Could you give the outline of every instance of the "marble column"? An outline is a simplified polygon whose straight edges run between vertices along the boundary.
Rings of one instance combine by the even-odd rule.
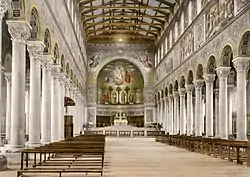
[[[25,119],[26,118],[25,122],[26,126],[25,131],[25,135],[29,135],[29,117],[30,103],[30,93],[29,88],[30,90],[29,86],[26,85],[25,94],[25,117],[26,115]]]
[[[205,82],[206,86],[206,107],[205,111],[206,121],[206,136],[209,137],[213,137],[213,105],[213,85],[215,78],[215,74],[205,74],[204,77]]]
[[[41,111],[41,143],[44,144],[48,144],[51,140],[51,72],[52,56],[50,55],[44,55],[42,58],[42,92]]]
[[[156,118],[156,123],[159,123],[160,121],[160,102],[158,99],[157,103],[156,107],[157,105]]]
[[[176,91],[174,93],[174,134],[179,134],[180,128],[180,116],[179,112],[180,114],[179,110],[180,112],[179,107],[179,93],[180,92]]]
[[[64,105],[65,89],[65,84],[67,79],[66,74],[66,73],[61,72],[59,75],[60,77],[60,85],[59,92],[60,90],[59,100],[60,104],[59,102],[59,119],[60,117],[59,122],[59,139],[62,140],[64,139]]]
[[[16,21],[8,20],[7,23],[9,32],[12,38],[12,77],[11,100],[11,131],[10,146],[14,152],[16,149],[17,151],[25,145],[25,76],[26,54],[26,46],[25,44],[30,35],[30,28],[29,24],[25,21]]]
[[[164,101],[162,98],[160,101],[161,108],[160,111],[160,119],[161,121],[160,122],[163,127],[164,117]]]
[[[27,42],[28,48],[27,46],[30,58],[30,99],[29,120],[29,147],[36,147],[42,145],[40,144],[41,122],[41,117],[40,113],[41,105],[40,95],[41,95],[40,91],[41,87],[41,58],[43,54],[44,46],[43,42],[37,41],[29,41]]]
[[[173,105],[174,107],[173,103],[174,105],[173,101],[174,102],[173,96],[171,93],[169,96],[169,102],[168,109],[169,107],[168,122],[168,126],[169,134],[172,135],[174,134],[174,120],[173,116],[174,112]]]
[[[230,67],[220,67],[216,69],[216,70],[219,80],[219,132],[220,138],[224,139],[228,139],[228,115],[227,98],[227,78],[229,74],[230,70]]]
[[[204,81],[200,79],[198,79],[194,81],[195,89],[195,136],[202,136],[202,132],[203,128],[201,128],[205,125],[201,124],[204,122],[201,120],[205,118],[202,115],[202,89],[203,83]]]
[[[59,106],[58,108],[59,100],[59,95],[58,91],[59,85],[59,77],[58,75],[61,69],[61,68],[58,64],[54,64],[52,65],[51,76],[52,74],[51,81],[51,141],[54,142],[59,140],[59,128],[58,124],[59,120]]]
[[[192,5],[193,1],[190,1],[188,5],[188,25],[190,25],[192,23],[193,17],[192,18],[193,14],[192,11],[193,13],[193,3]]]
[[[237,97],[237,108],[237,140],[247,140],[247,107],[246,102],[247,104],[246,95],[246,84],[247,86],[246,77],[246,73],[249,66],[250,57],[238,57],[233,60],[233,62],[237,72],[237,93],[236,91]]]
[[[2,86],[3,81],[3,77],[2,68],[3,70],[2,61],[2,57],[3,59],[2,54],[2,20],[5,15],[5,13],[9,7],[9,1],[4,0],[0,0],[0,105],[5,104],[4,103],[2,92],[3,94],[3,92],[2,88],[3,90],[3,84]],[[4,112],[3,108],[5,107],[1,106],[0,107],[0,136],[1,137],[2,130],[4,122]],[[0,147],[2,143],[1,138],[0,139]]]
[[[164,121],[165,119],[164,124],[165,132],[169,132],[168,121],[168,99],[169,98],[165,97],[164,102],[165,103],[164,106]]]
[[[193,102],[192,93],[194,89],[194,85],[190,84],[191,85],[187,85],[185,86],[187,93],[187,135],[189,136],[193,134],[193,121],[194,123],[193,118]]]
[[[6,136],[6,140],[9,144],[9,142],[11,135],[11,73],[4,73],[6,81],[7,89],[6,107],[6,126],[5,124],[6,130],[5,128]]]
[[[181,88],[179,89],[180,101],[180,134],[182,135],[186,134],[186,102],[185,104],[186,99],[185,98],[186,94],[186,90],[185,88]]]
[[[220,137],[219,132],[219,127],[220,129],[219,122],[219,89],[214,89],[214,93],[215,97],[214,95],[215,101],[214,99],[215,103],[214,102],[215,106],[215,118],[214,122],[215,126],[214,129],[215,127],[215,137],[218,138]]]
[[[233,107],[233,101],[232,103],[233,99],[233,95],[234,85],[228,85],[228,135],[231,136],[233,135],[233,120],[232,116],[233,110],[232,105]]]

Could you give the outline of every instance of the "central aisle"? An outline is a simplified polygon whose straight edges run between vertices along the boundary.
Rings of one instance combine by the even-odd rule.
[[[106,138],[106,144],[105,161],[108,162],[108,166],[105,167],[105,177],[202,177],[225,177],[250,177],[250,169],[244,166],[233,164],[224,160],[219,159],[196,153],[189,152],[185,150],[169,146],[159,143],[155,142],[153,138]]]

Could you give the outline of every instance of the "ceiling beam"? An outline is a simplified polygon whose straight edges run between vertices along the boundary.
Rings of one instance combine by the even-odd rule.
[[[145,31],[146,33],[146,31],[151,34],[154,35],[156,34],[156,31],[159,35],[160,31],[160,30],[155,29],[157,30],[148,30],[143,28],[139,26],[133,26],[136,28],[132,30],[136,30]],[[132,29],[130,29],[126,27],[116,27],[118,28],[114,28],[114,30],[130,30]],[[100,29],[106,30],[108,30],[106,29],[110,27],[108,26],[104,26],[100,28],[96,28],[97,30],[99,29],[102,30]],[[89,31],[91,30],[87,30],[85,31]]]
[[[157,27],[162,29],[163,27],[161,23],[151,23],[145,22],[135,23],[131,23],[123,22],[125,23],[120,22],[116,23],[108,23],[102,22],[99,22],[95,23],[85,23],[86,27],[85,25],[85,29],[87,29],[98,25],[109,26],[120,26],[124,27],[135,26],[142,26],[140,25],[152,26]]]
[[[167,0],[155,0],[161,3],[169,6],[173,8],[175,5],[175,3],[172,3]]]
[[[100,18],[98,17],[105,18],[123,18],[121,17],[126,18],[158,18],[165,19],[166,17],[167,16],[161,15],[151,15],[147,14],[143,15],[144,14],[136,15],[121,14],[117,14],[117,11],[115,15],[105,15],[110,12],[107,11],[107,13],[105,12],[104,14],[88,15],[82,15],[82,20],[89,20],[91,18]]]
[[[81,6],[81,10],[82,8],[85,9],[97,9],[95,10],[102,9],[144,9],[159,10],[168,10],[171,8],[169,7],[163,7],[147,6],[110,6],[101,5],[97,6]]]
[[[121,37],[126,38],[139,38],[150,39],[154,40],[157,38],[153,36],[134,35],[135,34],[127,34]],[[119,34],[116,34],[112,35],[102,35],[88,36],[88,39],[93,38],[109,38],[120,37]]]
[[[150,33],[151,34],[156,35],[160,32],[157,30],[149,30],[143,29],[145,30],[140,29],[136,30],[124,29],[114,29],[108,30],[104,28],[105,29],[97,29],[91,30],[87,30],[85,34],[87,35],[85,36],[87,36],[96,32],[105,32],[109,33],[109,34],[113,32],[116,33],[123,33],[121,34],[131,33],[146,32]]]

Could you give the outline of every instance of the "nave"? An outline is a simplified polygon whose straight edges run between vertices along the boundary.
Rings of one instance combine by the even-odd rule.
[[[107,162],[104,172],[104,177],[179,177],[200,177],[201,175],[204,177],[250,177],[250,169],[245,166],[233,164],[225,160],[187,151],[182,149],[156,142],[154,138],[106,138],[105,157],[105,162]],[[9,171],[0,172],[0,177],[12,177],[16,176],[16,171],[8,170]],[[54,175],[42,174],[40,175],[35,175],[36,177],[43,176],[58,176],[58,174]],[[72,176],[72,174],[63,174],[63,176]],[[16,168],[13,164],[10,168]],[[88,177],[92,177],[92,175],[88,175]],[[74,176],[78,176],[75,173]]]

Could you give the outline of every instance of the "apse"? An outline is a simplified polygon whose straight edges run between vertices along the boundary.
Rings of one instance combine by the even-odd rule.
[[[98,75],[97,82],[97,104],[110,105],[128,105],[143,104],[143,92],[144,82],[143,77],[139,69],[132,63],[124,59],[118,59],[109,63],[102,68]]]

